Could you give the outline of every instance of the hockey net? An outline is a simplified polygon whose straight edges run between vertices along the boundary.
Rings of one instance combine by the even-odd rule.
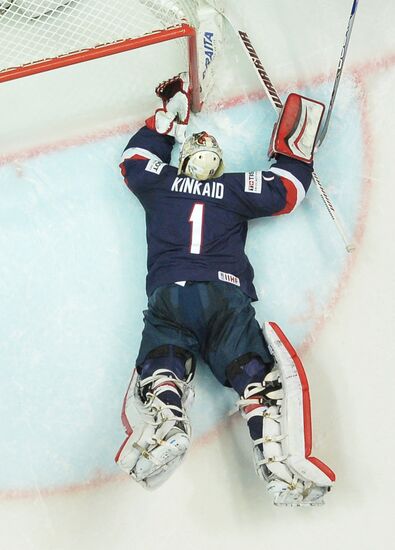
[[[200,106],[199,85],[199,72],[196,45],[196,30],[198,26],[197,9],[201,0],[17,0],[0,0],[0,82],[7,81],[42,72],[170,40],[177,41],[183,60],[183,70],[189,70],[193,86],[193,108],[198,111]]]

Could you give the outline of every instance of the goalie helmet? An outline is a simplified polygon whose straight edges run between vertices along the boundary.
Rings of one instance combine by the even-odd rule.
[[[222,157],[222,151],[218,144],[217,140],[211,135],[204,131],[194,134],[186,139],[180,153],[179,161],[178,174],[182,174],[200,180],[205,180],[218,177],[223,173],[224,167]]]

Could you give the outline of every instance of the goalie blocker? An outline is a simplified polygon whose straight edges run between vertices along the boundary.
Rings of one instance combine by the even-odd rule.
[[[308,163],[312,162],[320,126],[325,108],[324,104],[292,92],[288,97],[280,113],[279,118],[274,127],[269,150],[269,157],[273,157],[277,154],[282,154],[302,161]]]

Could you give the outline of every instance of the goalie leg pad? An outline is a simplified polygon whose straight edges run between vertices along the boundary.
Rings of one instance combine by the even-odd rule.
[[[117,456],[116,461],[123,471],[127,473],[136,481],[146,488],[151,489],[155,488],[165,482],[180,463],[189,447],[190,441],[190,435],[180,430],[173,430],[172,435],[166,434],[164,440],[157,436],[151,426],[143,425],[135,422],[133,433],[126,439]]]
[[[146,488],[155,488],[164,482],[179,464],[184,456],[189,446],[191,434],[190,425],[187,412],[192,403],[194,395],[190,386],[184,380],[180,380],[171,370],[158,368],[149,376],[142,379],[135,370],[124,400],[122,419],[127,436],[115,458],[117,464],[134,479]],[[172,399],[166,399],[172,391],[178,398],[178,406],[172,403]],[[150,369],[153,364],[161,365],[164,358],[150,359]]]
[[[268,490],[276,506],[316,506],[324,503],[324,497],[335,480],[335,475],[327,466],[317,459],[310,456],[312,443],[309,389],[306,375],[301,362],[295,351],[278,326],[273,323],[266,323],[263,329],[266,341],[274,359],[274,364],[270,371],[258,381],[256,377],[261,371],[253,368],[255,359],[240,368],[245,381],[243,388],[236,384],[242,376],[233,371],[229,380],[242,397],[238,402],[242,415],[246,418],[254,446],[254,460],[258,476],[268,482]],[[245,373],[252,375],[250,380],[245,379]]]
[[[318,486],[329,487],[335,482],[335,473],[321,461],[311,456],[312,444],[311,410],[309,388],[306,374],[302,364],[296,352],[279,327],[274,323],[265,323],[263,329],[266,341],[275,359],[276,364],[279,370],[284,392],[284,398],[281,403],[281,417],[282,431],[288,435],[284,440],[283,445],[284,454],[288,456],[286,463],[295,474],[307,482],[311,482]]]

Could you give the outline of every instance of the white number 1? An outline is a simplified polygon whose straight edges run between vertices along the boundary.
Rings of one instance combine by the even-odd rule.
[[[200,203],[195,203],[190,216],[189,221],[192,225],[192,231],[190,249],[190,254],[200,254],[201,250],[203,234],[203,226],[204,208],[204,204]]]

